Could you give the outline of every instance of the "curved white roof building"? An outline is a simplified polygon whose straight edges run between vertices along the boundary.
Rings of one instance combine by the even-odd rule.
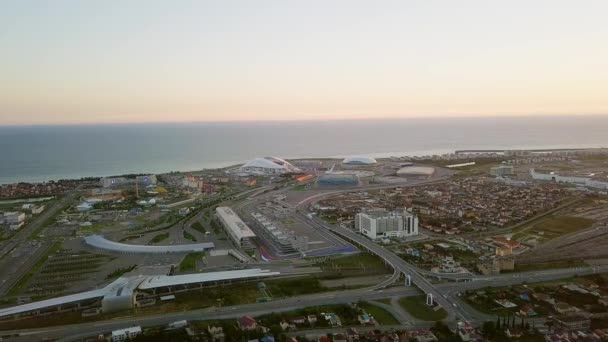
[[[262,158],[257,158],[247,162],[240,169],[247,172],[256,172],[268,174],[279,174],[301,172],[298,168],[286,161],[280,158],[274,157],[264,157]]]
[[[368,165],[375,164],[377,163],[376,159],[370,157],[362,156],[355,156],[353,157],[348,157],[343,160],[343,164],[356,165]]]
[[[396,174],[400,176],[408,176],[406,175],[415,176],[430,176],[434,174],[436,168],[424,166],[406,166],[398,170]]]
[[[210,242],[206,243],[158,246],[142,245],[125,244],[105,239],[102,235],[92,235],[84,237],[85,243],[93,247],[104,250],[122,253],[133,254],[147,253],[152,254],[182,253],[201,252],[215,248],[214,243]]]

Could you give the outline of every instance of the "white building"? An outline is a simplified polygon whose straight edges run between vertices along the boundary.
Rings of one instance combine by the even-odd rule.
[[[388,212],[384,210],[377,210],[364,213],[358,213],[355,218],[355,228],[364,235],[372,239],[378,239],[392,237],[403,237],[418,235],[418,220],[417,216],[405,210],[401,212]]]
[[[218,218],[226,231],[235,244],[243,248],[248,249],[253,247],[251,240],[256,236],[252,230],[248,227],[232,209],[228,207],[216,207],[216,213]]]
[[[9,226],[10,229],[15,230],[20,228],[24,225],[25,221],[25,213],[21,212],[5,212],[3,217],[2,220],[5,224]]]
[[[131,327],[123,329],[112,331],[112,335],[111,340],[114,341],[124,341],[128,339],[132,339],[141,334],[142,330],[140,326],[134,326],[136,327]]]
[[[513,175],[513,166],[501,165],[500,166],[496,166],[491,168],[490,171],[490,175],[495,176],[501,176]]]
[[[302,171],[296,167],[288,162],[280,158],[274,157],[265,157],[263,158],[257,158],[250,161],[241,166],[239,170],[243,173],[249,174],[272,175],[277,175],[289,173],[297,173]]]
[[[534,169],[530,169],[530,174],[532,178],[536,180],[551,181],[558,183],[565,183],[570,184],[581,185],[592,188],[603,190],[608,190],[608,181],[602,181],[593,179],[588,177],[572,176],[562,176],[552,172],[548,174],[536,172]]]

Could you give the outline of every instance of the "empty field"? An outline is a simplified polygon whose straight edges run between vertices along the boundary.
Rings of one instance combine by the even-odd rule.
[[[427,296],[421,294],[420,296],[404,297],[399,299],[399,303],[403,309],[404,309],[415,318],[426,321],[439,321],[447,317],[447,312],[442,308],[436,310],[432,307],[427,306],[425,301]]]

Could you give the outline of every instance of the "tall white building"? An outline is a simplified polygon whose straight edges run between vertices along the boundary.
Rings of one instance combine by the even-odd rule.
[[[392,237],[403,237],[418,235],[418,217],[412,213],[408,212],[407,210],[390,212],[383,210],[377,210],[364,213],[358,213],[355,218],[355,228],[364,235],[372,239],[376,239]]]

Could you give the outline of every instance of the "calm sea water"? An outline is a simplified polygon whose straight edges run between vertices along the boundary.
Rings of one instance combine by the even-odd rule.
[[[171,171],[182,171],[225,166],[243,162],[254,157],[271,155],[286,158],[311,157],[332,157],[356,155],[370,155],[376,157],[395,155],[421,155],[451,152],[457,149],[601,147],[608,147],[608,116],[581,116],[575,117],[544,117],[436,119],[417,119],[360,121],[232,123],[151,124],[121,125],[57,126],[0,127],[0,183],[5,183],[100,176],[145,172],[157,173]]]

